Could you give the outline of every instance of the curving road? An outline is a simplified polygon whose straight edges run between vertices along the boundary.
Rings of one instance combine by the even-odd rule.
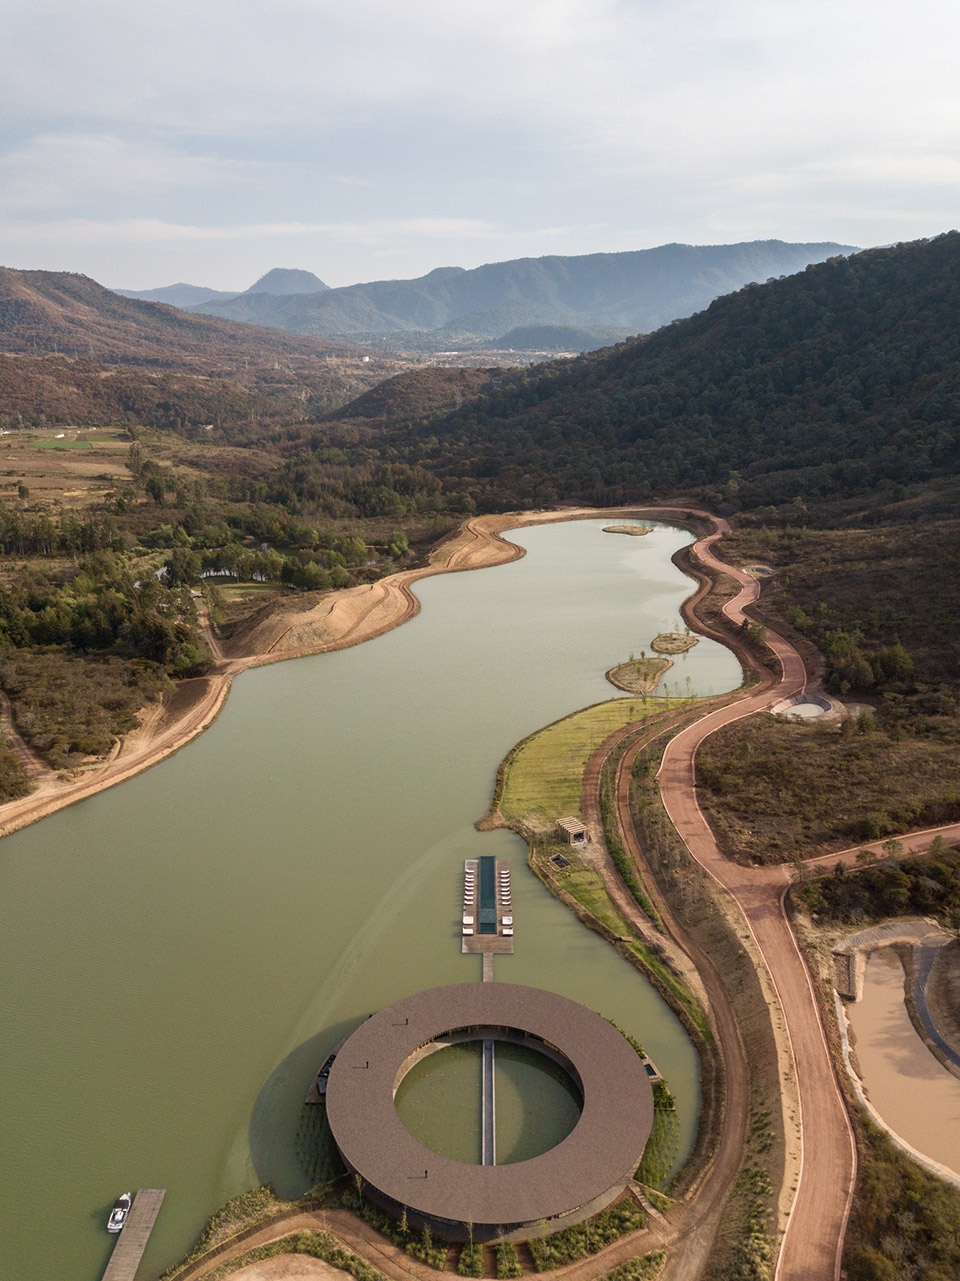
[[[811,979],[782,906],[789,873],[783,867],[755,869],[732,864],[721,853],[696,797],[696,754],[701,742],[720,727],[755,713],[804,688],[805,672],[800,656],[785,639],[768,630],[767,642],[781,663],[781,678],[731,705],[717,709],[680,732],[666,747],[658,776],[664,807],[692,856],[738,904],[765,963],[780,1007],[798,1095],[800,1160],[796,1190],[779,1253],[776,1277],[781,1281],[837,1281],[845,1229],[856,1177],[856,1154],[852,1130],[836,1078]],[[694,544],[694,557],[708,569],[734,578],[742,589],[723,611],[737,625],[745,619],[744,610],[760,594],[756,579],[716,559],[711,548],[729,528],[723,520],[715,520],[716,532]]]

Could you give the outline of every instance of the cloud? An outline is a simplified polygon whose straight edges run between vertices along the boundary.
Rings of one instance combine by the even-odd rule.
[[[375,266],[426,270],[431,260],[414,263],[413,245],[428,253],[428,233],[451,261],[469,261],[483,243],[510,253],[548,226],[564,228],[546,247],[582,251],[683,239],[714,242],[730,231],[789,237],[816,227],[815,238],[888,239],[914,211],[918,235],[950,216],[960,197],[960,82],[953,65],[960,19],[954,0],[919,0],[907,10],[887,0],[610,0],[372,0],[360,7],[338,0],[166,0],[162,6],[130,6],[115,0],[37,0],[6,15],[0,65],[7,101],[18,104],[0,127],[0,207],[26,227],[31,218],[68,227],[155,227],[154,241],[125,232],[127,245],[165,246],[248,244],[250,261],[271,234],[279,244],[377,245]],[[162,229],[198,228],[184,237]]]
[[[112,134],[85,134],[61,132],[36,136],[0,156],[0,209],[15,210],[54,211],[92,201],[99,203],[135,195],[138,200],[154,200],[160,194],[190,190],[208,190],[230,180],[232,164],[220,158],[180,154],[169,148],[146,141],[134,142]]]
[[[0,235],[19,265],[40,265],[56,270],[76,270],[78,261],[85,262],[84,271],[115,287],[142,287],[145,261],[158,264],[150,278],[161,284],[166,276],[185,274],[172,264],[190,264],[197,282],[219,288],[244,287],[272,266],[284,263],[310,264],[329,284],[349,284],[361,279],[411,277],[438,265],[438,256],[450,265],[461,265],[465,257],[473,266],[488,260],[549,252],[558,241],[563,247],[580,229],[553,226],[535,227],[518,234],[515,228],[479,220],[427,217],[404,219],[377,218],[357,221],[195,225],[144,218],[106,220],[76,219],[39,222],[8,220],[0,226]]]

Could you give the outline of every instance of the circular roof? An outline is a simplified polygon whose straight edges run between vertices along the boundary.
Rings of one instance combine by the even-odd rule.
[[[639,1163],[654,1120],[652,1089],[641,1059],[622,1035],[605,1019],[565,997],[530,987],[495,982],[463,984],[427,990],[395,1003],[369,1018],[343,1044],[330,1071],[326,1095],[328,1121],[343,1158],[365,1181],[396,1202],[425,1215],[454,1222],[496,1225],[532,1222],[572,1211],[599,1197],[631,1175]],[[530,1160],[499,1166],[469,1165],[440,1155],[425,1147],[406,1130],[394,1106],[394,1093],[418,1051],[447,1032],[492,1028],[532,1036],[560,1053],[581,1089],[584,1104],[579,1122],[557,1146]]]

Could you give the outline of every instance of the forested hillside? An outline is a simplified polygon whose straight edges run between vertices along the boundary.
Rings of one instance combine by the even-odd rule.
[[[881,484],[896,486],[952,474],[960,461],[960,354],[955,326],[960,303],[960,234],[952,232],[937,239],[830,260],[793,277],[745,289],[646,338],[518,375],[452,415],[389,435],[388,456],[432,470],[446,487],[468,491],[482,508],[564,500],[633,501],[684,489],[728,504],[729,509],[867,491]]]
[[[261,438],[270,428],[318,417],[404,367],[404,360],[380,355],[367,356],[345,345],[186,314],[172,307],[121,297],[86,277],[69,273],[0,269],[0,427],[75,424],[83,426],[124,425],[152,426],[195,436],[209,429],[232,440]]]
[[[87,277],[73,273],[0,269],[0,351],[33,354],[52,352],[113,363],[151,364],[205,369],[294,357],[344,356],[350,351],[342,344],[262,330],[224,320],[190,315],[169,306],[122,297]]]

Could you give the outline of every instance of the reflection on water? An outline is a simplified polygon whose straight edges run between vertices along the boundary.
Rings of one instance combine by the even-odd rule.
[[[942,1066],[917,1034],[904,1005],[904,971],[894,949],[880,949],[868,958],[862,1001],[847,1006],[847,1017],[855,1038],[855,1050],[865,1090],[874,1108],[895,1133],[918,1151],[960,1175],[960,1080]]]

